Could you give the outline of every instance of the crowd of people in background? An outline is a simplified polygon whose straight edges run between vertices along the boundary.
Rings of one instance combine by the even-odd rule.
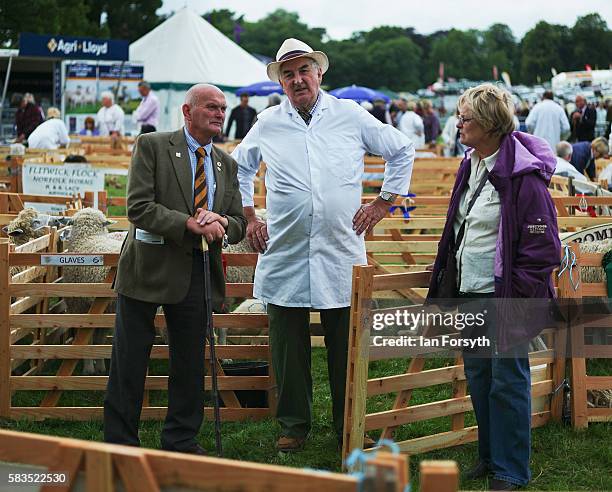
[[[574,177],[576,181],[595,181],[595,159],[609,157],[612,116],[612,99],[601,99],[596,102],[589,102],[585,96],[578,94],[573,101],[557,100],[552,91],[548,90],[543,93],[540,101],[533,103],[523,100],[515,104],[515,129],[530,133],[546,140],[558,157],[557,174]],[[456,109],[448,114],[442,103],[436,108],[430,99],[397,99],[387,103],[382,97],[369,101],[365,101],[360,104],[377,119],[383,123],[392,125],[408,137],[423,155],[432,154],[454,157],[463,156],[467,148],[460,142]],[[47,118],[31,93],[26,93],[21,98],[15,117],[16,141],[26,143],[32,148],[57,148],[68,144],[67,130],[57,108],[49,108]],[[112,91],[104,91],[101,95],[101,106],[95,117],[86,116],[83,127],[78,133],[83,136],[119,136],[124,134],[125,112],[116,102]],[[225,131],[215,138],[216,143],[231,138],[242,140],[257,120],[257,111],[249,103],[249,94],[244,93],[240,95],[240,103],[232,109],[225,126]],[[158,130],[160,115],[160,102],[148,82],[142,80],[137,87],[142,99],[131,118],[142,134]],[[277,94],[270,94],[267,108],[281,103],[281,97]],[[612,190],[612,169],[609,184]],[[583,191],[589,187],[578,185]]]
[[[610,131],[612,120],[612,99],[602,100],[595,103],[589,103],[584,95],[578,94],[572,102],[556,101],[552,91],[545,91],[540,101],[532,105],[526,101],[522,101],[515,105],[514,130],[520,130],[534,135],[546,140],[558,157],[558,164],[556,174],[573,177],[575,181],[583,182],[596,181],[596,172],[595,161],[600,158],[607,158],[612,145]],[[457,115],[456,111],[443,120],[445,111],[443,107],[435,108],[430,100],[407,100],[403,98],[392,102],[387,110],[388,119],[381,119],[382,111],[374,105],[362,105],[382,121],[391,124],[407,136],[422,153],[428,152],[451,157],[462,157],[467,149],[460,141]],[[594,188],[576,183],[576,190],[582,193],[592,193]],[[609,187],[612,191],[612,168],[597,178],[609,180]],[[445,123],[441,130],[441,120]]]
[[[31,148],[47,148],[52,149],[68,145],[69,141],[67,128],[61,117],[60,110],[54,107],[48,107],[46,119],[42,107],[37,104],[34,95],[26,92],[20,99],[20,103],[15,115],[15,121],[16,143],[26,143]],[[125,118],[125,113],[121,106],[115,102],[115,94],[111,91],[102,91],[101,96],[101,106],[95,117],[89,115],[84,119],[83,126],[77,133],[82,136],[120,136],[125,134],[124,126]],[[138,85],[138,90],[142,98],[140,103],[132,115],[132,119],[136,124],[140,133],[147,133],[156,131],[159,124],[160,110],[160,102],[147,81],[141,81]]]

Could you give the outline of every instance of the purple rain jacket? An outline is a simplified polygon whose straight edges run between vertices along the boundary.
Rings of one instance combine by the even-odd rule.
[[[550,273],[560,264],[561,245],[558,234],[556,209],[547,187],[556,167],[556,160],[546,140],[521,132],[514,132],[502,138],[498,157],[495,165],[489,174],[488,179],[499,194],[501,215],[495,258],[495,297],[507,299],[526,298],[551,298],[556,297]],[[428,300],[437,298],[438,274],[445,265],[454,232],[453,224],[462,194],[467,184],[471,171],[471,151],[467,151],[461,163],[452,193],[445,226],[441,237],[429,287]],[[530,323],[512,324],[512,330],[504,329],[504,323],[497,323],[497,346],[502,353],[517,343],[534,338],[543,329],[544,323]]]

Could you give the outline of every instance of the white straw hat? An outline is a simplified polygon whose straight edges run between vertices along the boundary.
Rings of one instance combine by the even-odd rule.
[[[276,61],[272,62],[267,65],[267,72],[269,79],[275,82],[279,82],[279,72],[281,64],[289,60],[301,57],[305,57],[310,58],[316,61],[322,70],[322,74],[326,72],[329,66],[329,62],[326,53],[319,51],[313,51],[312,48],[305,43],[297,39],[289,38],[284,41],[278,51],[276,57]]]

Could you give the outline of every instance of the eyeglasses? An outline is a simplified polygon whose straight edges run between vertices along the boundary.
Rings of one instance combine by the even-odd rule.
[[[475,118],[466,118],[460,115],[458,115],[458,122],[463,126],[464,124],[469,122],[473,120]]]

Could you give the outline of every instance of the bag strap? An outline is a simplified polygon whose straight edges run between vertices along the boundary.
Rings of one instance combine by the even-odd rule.
[[[485,167],[485,171],[481,180],[468,205],[466,213],[465,218],[462,223],[458,232],[455,240],[455,244],[453,248],[454,254],[456,254],[462,241],[465,231],[465,227],[468,216],[476,201],[487,181],[489,172]]]

